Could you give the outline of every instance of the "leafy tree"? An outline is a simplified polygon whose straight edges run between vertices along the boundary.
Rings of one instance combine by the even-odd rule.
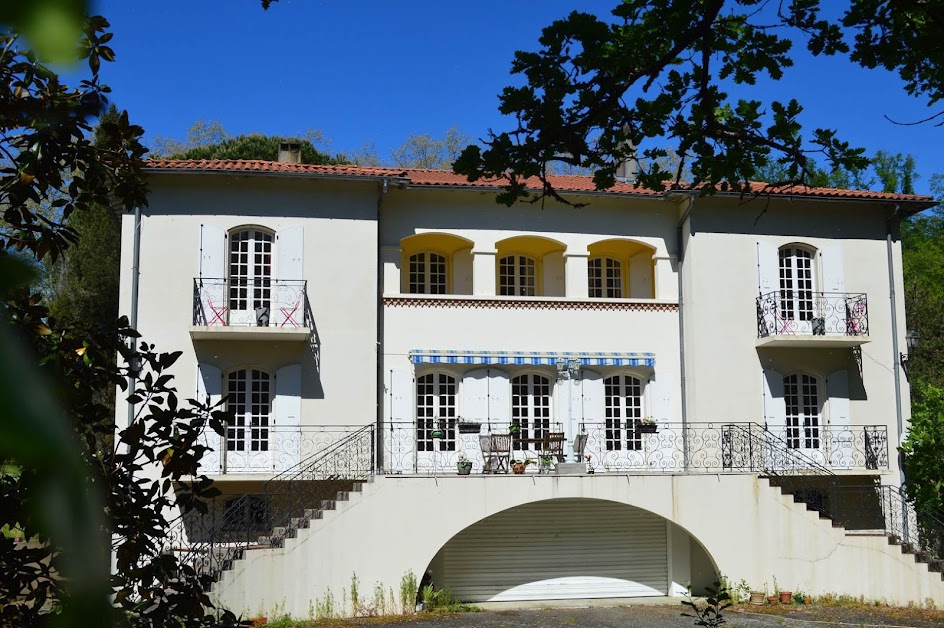
[[[528,196],[525,179],[537,176],[543,183],[542,195],[559,198],[547,179],[549,163],[561,162],[593,170],[597,188],[610,187],[620,162],[635,159],[646,165],[638,174],[638,184],[662,190],[667,180],[680,183],[687,167],[705,193],[742,186],[772,161],[782,165],[785,180],[809,184],[816,158],[824,159],[826,171],[859,171],[868,165],[863,150],[841,141],[833,130],[817,128],[807,135],[798,121],[803,108],[797,100],[764,102],[746,98],[734,99],[726,92],[732,84],[753,85],[759,75],[778,80],[792,64],[791,51],[795,41],[802,41],[813,55],[848,54],[851,61],[867,68],[881,67],[899,73],[906,91],[935,105],[942,96],[944,48],[938,46],[940,6],[935,2],[900,3],[889,0],[850,0],[840,18],[825,15],[820,0],[786,0],[777,4],[755,0],[625,0],[617,3],[608,20],[577,11],[543,29],[538,52],[516,52],[511,73],[524,75],[525,85],[505,88],[500,97],[500,111],[516,119],[513,130],[489,134],[484,148],[468,146],[453,168],[471,179],[506,176],[508,184],[498,200],[508,204]],[[672,172],[662,167],[667,140],[680,159]]]
[[[283,142],[296,142],[300,144],[301,152],[301,163],[309,164],[332,165],[344,164],[349,162],[342,156],[332,157],[317,150],[310,141],[278,136],[268,136],[260,134],[250,134],[225,139],[217,143],[197,146],[167,156],[173,159],[227,159],[260,160],[275,161],[278,156],[279,144]]]
[[[231,138],[219,121],[207,121],[200,119],[195,122],[188,131],[186,139],[182,141],[158,136],[154,138],[150,153],[152,157],[167,157],[174,154],[179,154],[198,147],[203,147],[217,144]]]
[[[912,416],[908,434],[901,447],[905,457],[906,483],[909,498],[913,500],[919,509],[937,512],[944,512],[944,425],[944,388],[918,381],[912,387]]]
[[[395,167],[426,169],[448,169],[452,167],[460,152],[472,139],[460,132],[454,124],[448,129],[442,138],[433,138],[428,134],[410,135],[404,143],[391,152],[391,162]]]
[[[206,508],[202,500],[215,494],[206,477],[191,483],[181,481],[196,472],[204,448],[194,443],[205,424],[221,433],[227,415],[206,405],[178,403],[168,371],[180,354],[160,353],[143,342],[134,347],[137,335],[123,319],[112,325],[110,335],[97,335],[59,323],[28,286],[33,279],[24,256],[39,262],[56,261],[83,236],[75,227],[99,208],[127,208],[146,204],[141,128],[130,123],[126,111],[102,118],[92,140],[93,121],[106,112],[108,88],[99,81],[101,62],[114,60],[106,19],[81,15],[82,3],[60,3],[77,10],[83,25],[81,42],[69,46],[87,65],[88,73],[75,89],[63,84],[56,72],[43,63],[45,49],[32,50],[14,27],[0,34],[0,71],[4,78],[0,99],[0,208],[0,404],[0,460],[17,467],[18,473],[0,473],[0,523],[21,530],[31,542],[24,545],[4,536],[0,540],[0,624],[25,626],[48,623],[47,604],[54,609],[62,625],[205,625],[214,623],[204,577],[161,552],[168,524],[163,513],[172,508]],[[95,394],[99,386],[126,386],[129,376],[136,375],[136,387],[128,393],[138,411],[132,424],[119,432],[119,448],[102,448],[103,434],[115,432],[114,412]],[[121,352],[125,367],[114,364],[114,347]],[[115,570],[109,579],[109,548],[114,552]],[[48,3],[25,3],[18,10],[25,11]],[[0,22],[9,22],[4,4]]]

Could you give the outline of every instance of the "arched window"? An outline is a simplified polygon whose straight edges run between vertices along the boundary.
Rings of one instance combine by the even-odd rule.
[[[447,294],[447,261],[444,256],[431,252],[422,252],[409,256],[409,294]]]
[[[227,380],[227,409],[234,415],[227,427],[226,451],[231,452],[260,452],[269,450],[269,431],[271,411],[271,378],[268,372],[258,369],[239,369],[229,373]]]
[[[444,373],[431,373],[416,377],[417,451],[434,451],[434,432],[441,432],[439,447],[440,451],[456,451],[457,381],[454,376]]]
[[[620,298],[624,297],[622,266],[620,261],[611,257],[595,257],[588,260],[588,294],[590,298]]]
[[[820,449],[821,409],[818,378],[808,374],[795,374],[784,377],[784,395],[786,415],[785,419],[786,427],[785,441],[788,447],[795,449]]]
[[[532,448],[522,439],[544,439],[550,431],[551,425],[551,380],[547,377],[538,374],[528,373],[511,379],[512,395],[512,424],[517,426],[521,429],[513,442],[513,449],[522,450]],[[535,440],[533,444],[540,442]]]
[[[786,246],[779,249],[779,273],[781,314],[786,320],[805,321],[811,321],[814,317],[814,297],[815,283],[813,259],[814,255],[810,250],[796,246]]]
[[[272,266],[273,234],[264,230],[251,228],[234,231],[230,235],[229,258],[229,294],[230,324],[251,324],[268,325],[272,298]]]
[[[643,385],[640,379],[630,375],[615,375],[604,380],[605,408],[605,441],[606,449],[610,451],[623,449],[624,442],[627,450],[634,451],[642,449],[643,440],[638,430],[638,425],[643,416]]]
[[[536,264],[533,258],[523,255],[509,255],[499,259],[499,294],[510,296],[537,296],[536,273]]]

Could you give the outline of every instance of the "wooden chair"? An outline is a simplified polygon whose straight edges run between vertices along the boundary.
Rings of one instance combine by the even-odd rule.
[[[510,453],[512,444],[512,438],[511,434],[492,434],[480,436],[480,443],[483,449],[483,457],[485,461],[484,473],[503,473],[507,474],[509,471]]]
[[[563,444],[565,439],[565,436],[563,432],[549,432],[545,437],[542,446],[544,453],[553,456],[557,462],[564,462]]]

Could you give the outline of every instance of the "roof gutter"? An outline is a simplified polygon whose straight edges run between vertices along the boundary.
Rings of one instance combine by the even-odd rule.
[[[893,369],[895,396],[895,404],[897,424],[897,439],[896,448],[899,452],[899,469],[900,483],[904,483],[903,459],[899,449],[903,436],[903,420],[901,380],[901,357],[899,341],[899,333],[897,311],[897,300],[892,237],[894,228],[901,220],[900,205],[896,204],[886,223],[886,247],[892,334]]]
[[[380,182],[376,205],[376,331],[375,389],[376,403],[375,460],[375,470],[379,472],[384,468],[385,462],[383,456],[384,382],[383,376],[384,366],[384,328],[383,307],[384,273],[382,247],[382,206],[389,189],[389,180],[385,178]]]

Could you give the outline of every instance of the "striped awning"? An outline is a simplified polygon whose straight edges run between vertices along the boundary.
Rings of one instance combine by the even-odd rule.
[[[631,352],[540,352],[518,351],[494,351],[447,349],[414,349],[409,352],[410,361],[414,364],[430,363],[531,365],[556,365],[560,359],[567,361],[577,358],[582,366],[655,366],[655,353]]]

